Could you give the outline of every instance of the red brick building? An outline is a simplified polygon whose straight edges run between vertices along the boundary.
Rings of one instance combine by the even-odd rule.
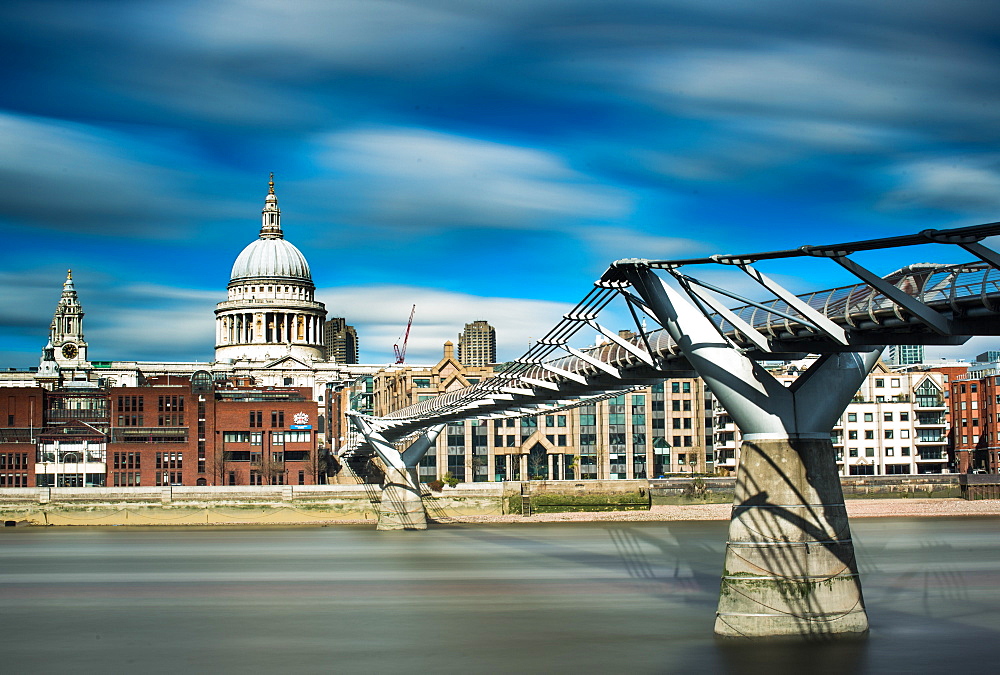
[[[1000,473],[1000,376],[993,374],[973,379],[974,376],[951,382],[950,403],[953,441],[959,473],[977,472]]]
[[[215,382],[207,372],[198,372],[191,379],[155,378],[138,387],[104,387],[92,382],[75,382],[51,391],[38,387],[9,388],[0,399],[0,456],[0,487],[313,484],[325,482],[326,462],[316,441],[318,406],[308,388],[262,388]]]

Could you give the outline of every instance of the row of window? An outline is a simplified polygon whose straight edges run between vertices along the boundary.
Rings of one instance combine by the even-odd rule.
[[[890,429],[885,429],[883,432],[883,438],[888,440],[894,438],[896,430]],[[873,440],[875,437],[875,430],[864,430],[864,440]],[[858,440],[858,430],[848,430],[848,440]],[[899,438],[910,438],[910,429],[900,429],[899,432]]]
[[[27,473],[0,473],[0,487],[29,487]]]
[[[180,427],[184,426],[184,415],[181,413],[170,413],[164,414],[162,413],[157,415],[157,426],[162,427]],[[117,427],[145,427],[145,419],[144,414],[119,414],[117,417]]]
[[[911,456],[911,446],[904,446],[900,448],[900,456]],[[865,453],[864,457],[875,457],[876,448],[868,447],[864,449]],[[854,458],[859,456],[859,448],[848,448],[848,456]],[[885,447],[884,452],[885,456],[895,456],[895,448],[891,447]],[[926,452],[921,455],[926,457]],[[842,460],[842,455],[837,458]]]
[[[141,469],[141,453],[137,452],[113,452],[113,469]]]
[[[124,487],[141,486],[141,473],[137,471],[135,472],[113,472],[113,485],[116,487]]]
[[[183,453],[165,453],[157,452],[155,455],[155,469],[183,469]]]
[[[28,468],[28,453],[4,453],[0,455],[0,470],[7,469],[24,469]]]
[[[283,410],[271,410],[270,413],[271,428],[283,428],[285,425],[285,414]],[[249,428],[263,428],[263,411],[257,410],[251,410],[249,413]]]
[[[894,422],[894,412],[888,411],[890,412],[883,412],[883,422]],[[910,420],[910,413],[907,411],[900,411],[898,421],[905,422]],[[849,412],[847,415],[847,422],[858,422],[858,414],[854,412]],[[869,412],[867,413],[863,413],[863,422],[874,422],[874,413]]]
[[[271,432],[270,439],[272,445],[282,445],[286,443],[303,443],[311,441],[311,431],[305,430],[296,430],[292,431]],[[226,443],[248,443],[251,445],[262,445],[263,436],[263,432],[227,431],[223,433],[223,441]]]

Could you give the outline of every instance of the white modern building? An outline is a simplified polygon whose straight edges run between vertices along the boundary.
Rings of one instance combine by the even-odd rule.
[[[880,361],[869,375],[831,433],[841,475],[887,475],[949,472],[947,404],[947,374],[939,371],[910,369],[905,372],[896,372]],[[736,471],[742,439],[739,430],[724,409],[716,403],[714,428],[716,467]],[[808,362],[792,362],[772,373],[788,386],[806,369]]]

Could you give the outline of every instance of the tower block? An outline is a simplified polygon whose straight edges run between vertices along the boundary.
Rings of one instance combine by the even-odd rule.
[[[743,441],[714,633],[722,637],[827,639],[863,636],[868,630],[868,621],[830,430],[880,356],[881,350],[824,354],[788,388],[772,377],[764,368],[729,344],[705,315],[687,299],[667,285],[649,269],[637,268],[629,273],[633,286],[743,432]]]

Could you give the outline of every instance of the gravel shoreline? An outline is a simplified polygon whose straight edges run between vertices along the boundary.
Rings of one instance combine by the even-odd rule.
[[[523,524],[543,522],[601,522],[730,520],[732,504],[705,504],[701,505],[655,505],[648,511],[555,513],[526,516],[516,515],[450,516],[440,522],[481,523],[514,523]],[[849,516],[853,518],[903,517],[1000,516],[1000,500],[971,500],[938,498],[933,499],[852,499],[846,501]]]

